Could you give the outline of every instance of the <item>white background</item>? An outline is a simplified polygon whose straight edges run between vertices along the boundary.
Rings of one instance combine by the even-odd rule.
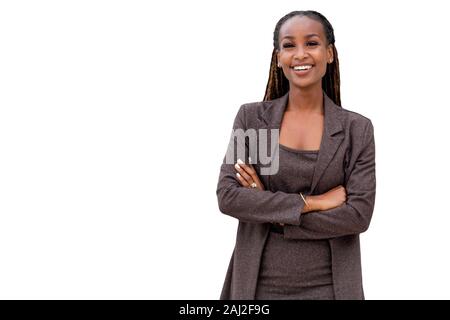
[[[235,115],[241,104],[262,100],[267,80],[275,23],[284,15],[293,10],[316,10],[327,16],[334,28],[340,64],[342,103],[344,107],[369,117],[374,124],[377,155],[377,199],[371,227],[361,236],[364,286],[367,299],[449,299],[450,273],[448,186],[450,179],[448,167],[450,45],[448,41],[449,24],[445,1],[377,1],[369,2],[317,1],[226,2],[196,1],[2,1],[0,5],[0,299],[218,299],[235,240],[237,221],[219,212],[215,191],[220,168]]]

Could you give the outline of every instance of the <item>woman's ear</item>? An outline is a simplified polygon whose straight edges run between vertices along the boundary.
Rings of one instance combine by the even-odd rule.
[[[330,44],[327,48],[327,63],[332,63],[334,59],[333,50],[333,44]]]

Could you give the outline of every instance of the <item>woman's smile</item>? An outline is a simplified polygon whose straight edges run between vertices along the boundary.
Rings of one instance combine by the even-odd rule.
[[[304,66],[299,66],[291,67],[291,69],[295,75],[300,76],[302,77],[307,75],[311,73],[311,71],[314,67],[314,65],[302,65]]]

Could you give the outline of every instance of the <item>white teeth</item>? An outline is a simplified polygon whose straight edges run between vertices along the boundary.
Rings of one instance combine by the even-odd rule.
[[[311,66],[313,65],[306,65],[304,66],[297,66],[293,67],[295,71],[296,70],[308,70],[313,67]]]

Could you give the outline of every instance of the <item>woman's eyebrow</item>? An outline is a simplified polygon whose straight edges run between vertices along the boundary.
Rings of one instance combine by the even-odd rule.
[[[305,35],[304,39],[305,38],[310,38],[315,36],[319,37],[319,35],[314,33],[312,34]],[[295,39],[295,37],[291,35],[286,35],[288,36],[285,36],[281,39],[287,38],[291,39]]]

